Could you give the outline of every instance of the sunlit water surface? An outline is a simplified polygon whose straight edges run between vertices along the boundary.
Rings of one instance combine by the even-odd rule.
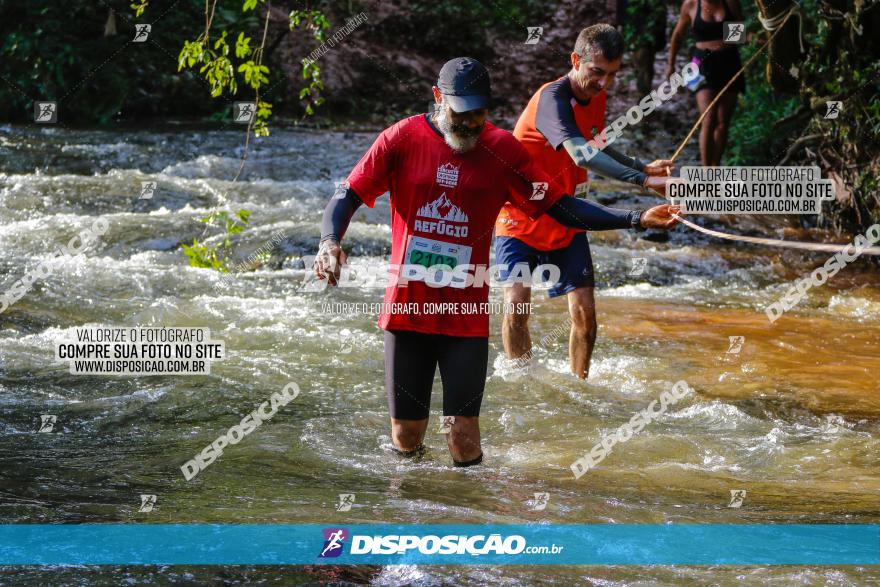
[[[566,336],[556,336],[567,315],[566,302],[536,292],[532,330],[537,352],[529,373],[512,372],[500,359],[500,316],[493,316],[488,382],[481,417],[486,464],[469,470],[454,469],[437,425],[441,395],[435,390],[427,456],[414,463],[391,455],[383,377],[382,336],[373,316],[327,314],[323,302],[381,302],[381,288],[300,291],[308,274],[301,256],[315,253],[323,204],[373,139],[373,134],[277,131],[255,148],[240,182],[230,183],[239,165],[242,133],[194,130],[103,132],[0,128],[0,285],[5,289],[100,214],[110,230],[80,258],[51,260],[52,274],[0,317],[0,523],[118,522],[317,523],[879,523],[880,515],[880,282],[875,265],[854,263],[771,326],[762,308],[828,257],[709,241],[681,226],[667,242],[610,232],[591,236],[598,279],[599,338],[588,383],[568,375]],[[154,580],[179,583],[236,582],[275,584],[340,581],[392,584],[751,584],[863,585],[880,578],[876,568],[580,567],[393,566],[360,568],[112,568],[4,569],[0,582],[137,583]],[[54,341],[82,326],[208,326],[230,354],[206,376],[99,377],[70,375],[54,358]],[[251,210],[251,226],[236,243],[242,259],[281,231],[286,237],[267,264],[223,287],[217,272],[189,267],[178,248],[204,232],[199,219],[215,208]],[[289,381],[300,384],[302,394],[192,481],[186,481],[178,467]],[[573,461],[681,378],[696,390],[578,480],[569,468]],[[358,212],[345,241],[355,270],[386,260],[390,245],[388,198]],[[751,219],[729,230],[807,239],[816,237],[765,219]],[[600,202],[647,207],[654,199],[596,181]],[[37,434],[41,413],[59,416],[53,434]],[[350,513],[334,510],[339,493],[357,494]],[[138,512],[140,494],[158,495],[154,512]],[[532,512],[534,492],[549,492],[547,509]],[[158,182],[153,199],[137,199],[143,181]],[[648,259],[643,275],[629,275],[634,255]],[[734,489],[748,492],[741,508],[727,507]],[[728,353],[730,335],[746,337],[740,353]]]

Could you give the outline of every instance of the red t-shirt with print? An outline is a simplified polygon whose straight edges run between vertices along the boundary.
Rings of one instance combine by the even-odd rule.
[[[500,210],[508,201],[534,220],[564,194],[537,165],[513,135],[486,122],[476,147],[465,153],[455,153],[429,123],[425,115],[417,115],[403,120],[383,131],[348,176],[348,184],[367,206],[373,207],[377,198],[390,191],[392,239],[391,267],[444,265],[454,267],[468,264],[485,269],[488,265],[493,226]],[[457,336],[484,337],[489,336],[488,284],[481,278],[476,285],[464,287],[430,284],[423,278],[414,277],[402,285],[395,275],[385,293],[385,305],[378,322],[380,328]],[[453,313],[427,313],[420,311],[440,304],[457,304],[460,311]],[[411,308],[414,303],[419,313],[398,313],[387,309]]]

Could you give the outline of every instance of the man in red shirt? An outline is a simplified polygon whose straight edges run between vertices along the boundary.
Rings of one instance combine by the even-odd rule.
[[[384,130],[348,176],[346,191],[331,199],[324,211],[321,243],[314,267],[317,277],[335,283],[345,256],[339,244],[354,212],[361,203],[372,207],[379,196],[390,191],[392,235],[391,266],[399,268],[386,291],[378,325],[385,330],[385,372],[394,450],[405,455],[420,454],[427,424],[434,373],[439,365],[443,386],[443,415],[455,417],[446,441],[456,467],[474,465],[482,461],[478,420],[487,371],[489,323],[487,273],[492,230],[499,211],[508,201],[533,219],[546,212],[569,226],[597,230],[645,227],[672,228],[676,206],[660,205],[643,212],[614,209],[569,197],[544,173],[514,136],[487,122],[491,92],[488,70],[471,58],[458,58],[445,63],[433,91],[437,107],[433,115],[416,115],[403,120]],[[440,306],[452,310],[436,313]]]
[[[515,126],[514,135],[546,173],[567,193],[586,198],[588,182],[587,168],[607,177],[649,188],[663,194],[671,161],[659,160],[646,165],[638,159],[626,156],[609,145],[587,157],[585,145],[603,130],[607,89],[612,83],[621,65],[624,43],[620,34],[611,25],[599,24],[581,30],[571,57],[572,68],[567,75],[543,85],[533,96]],[[587,377],[597,330],[594,296],[594,275],[588,240],[584,230],[566,226],[547,215],[533,221],[513,205],[505,204],[496,224],[496,262],[502,266],[501,277],[504,282],[505,302],[514,309],[528,307],[531,299],[531,281],[516,278],[540,265],[552,265],[559,269],[559,280],[547,291],[550,298],[566,294],[571,320],[569,347],[571,372],[582,379]],[[502,339],[508,359],[531,358],[531,343],[527,312],[505,313],[502,325]]]

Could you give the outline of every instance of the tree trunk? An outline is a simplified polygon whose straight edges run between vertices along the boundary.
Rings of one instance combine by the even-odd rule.
[[[783,28],[772,41],[768,49],[770,58],[767,65],[767,77],[771,87],[778,92],[791,93],[799,93],[799,80],[791,74],[791,67],[798,68],[802,59],[799,36],[800,24],[797,16],[791,15]],[[796,3],[791,0],[756,0],[757,7],[764,18],[769,19],[785,14]]]

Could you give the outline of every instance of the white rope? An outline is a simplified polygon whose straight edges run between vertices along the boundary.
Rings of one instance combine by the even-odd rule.
[[[799,26],[798,36],[800,47],[800,52],[804,54],[805,50],[803,44],[803,17],[799,6],[796,2],[789,10],[771,18],[765,18],[758,11],[758,18],[764,29],[770,32],[774,31],[782,25],[790,13],[798,18]]]
[[[840,252],[853,245],[809,243],[794,241],[787,241],[757,237],[752,237],[725,233],[705,228],[691,222],[677,214],[673,214],[674,217],[687,226],[702,233],[722,239],[787,248],[834,253]],[[880,247],[863,247],[861,254],[880,256]]]

